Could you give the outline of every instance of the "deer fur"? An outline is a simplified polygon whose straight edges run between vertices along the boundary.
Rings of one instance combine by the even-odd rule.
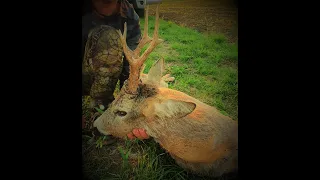
[[[136,128],[141,128],[145,129],[148,135],[152,137],[157,142],[174,158],[177,164],[186,169],[198,174],[216,177],[228,173],[237,171],[238,167],[238,123],[230,118],[222,114],[214,107],[208,105],[182,92],[167,88],[167,85],[160,85],[165,76],[161,78],[163,67],[163,59],[154,64],[148,74],[143,75],[140,73],[139,77],[133,77],[127,81],[125,83],[119,94],[106,111],[94,122],[94,126],[102,133],[106,135],[111,135],[121,138],[126,138],[127,134]],[[139,65],[146,60],[132,54],[131,59],[141,60]],[[141,70],[141,66],[129,66],[136,68]],[[139,83],[132,79],[140,79]],[[158,8],[157,6],[156,19],[158,16]],[[131,83],[137,83],[133,86],[129,86]],[[147,6],[146,13],[146,23],[147,19]],[[132,76],[137,76],[134,72]],[[131,54],[127,53],[126,56]]]
[[[175,80],[176,79],[169,74],[162,76],[164,69],[164,59],[162,58],[160,59],[154,63],[150,69],[148,74],[141,73],[140,78],[143,84],[154,84],[159,86],[168,88],[168,82],[171,82]],[[143,72],[145,67],[145,64],[140,71]]]

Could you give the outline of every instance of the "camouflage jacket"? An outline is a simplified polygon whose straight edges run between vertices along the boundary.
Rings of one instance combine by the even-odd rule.
[[[120,6],[120,13],[116,15],[108,16],[103,16],[105,17],[100,16],[95,12],[89,13],[83,16],[82,19],[82,60],[83,58],[85,45],[87,40],[88,35],[91,29],[96,26],[101,25],[108,25],[121,30],[122,34],[124,30],[124,24],[126,21],[127,25],[127,44],[129,48],[133,50],[137,47],[139,39],[140,39],[141,35],[141,33],[139,21],[139,17],[135,11],[134,10],[133,6],[126,0],[119,0]]]

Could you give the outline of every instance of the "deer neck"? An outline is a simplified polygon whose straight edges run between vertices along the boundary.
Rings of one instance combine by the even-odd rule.
[[[130,74],[128,80],[129,83],[128,84],[129,93],[133,94],[137,94],[137,90],[140,83],[140,76],[141,66],[139,66],[135,64],[130,64]]]

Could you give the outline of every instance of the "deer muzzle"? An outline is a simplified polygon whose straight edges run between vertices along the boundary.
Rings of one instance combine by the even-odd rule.
[[[98,129],[99,132],[105,135],[112,135],[106,131],[104,126],[104,122],[101,117],[101,115],[99,118],[94,121],[93,126]]]

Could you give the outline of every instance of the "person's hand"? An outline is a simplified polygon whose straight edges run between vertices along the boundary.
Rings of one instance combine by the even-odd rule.
[[[132,140],[136,138],[143,140],[143,139],[147,139],[149,138],[148,134],[147,134],[145,129],[133,129],[133,131],[128,134],[127,133],[128,138]]]

